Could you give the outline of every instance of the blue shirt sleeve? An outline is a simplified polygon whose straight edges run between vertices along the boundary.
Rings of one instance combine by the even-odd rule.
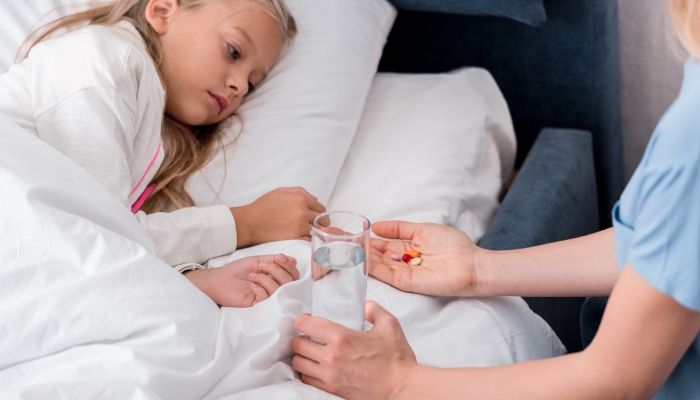
[[[700,312],[700,163],[696,160],[674,160],[666,158],[665,162],[648,164],[639,178],[637,196],[634,203],[636,218],[633,234],[627,254],[627,260],[635,271],[657,289],[669,295],[685,307]]]

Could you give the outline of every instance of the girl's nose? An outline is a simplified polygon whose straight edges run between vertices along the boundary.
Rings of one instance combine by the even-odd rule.
[[[235,76],[230,77],[227,85],[233,92],[235,96],[244,96],[248,92],[249,88],[248,82],[246,77],[240,76],[237,77]]]

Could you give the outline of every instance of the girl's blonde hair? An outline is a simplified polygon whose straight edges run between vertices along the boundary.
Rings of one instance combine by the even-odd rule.
[[[688,51],[695,55],[696,57],[700,57],[700,2],[697,0],[670,0],[670,13],[677,33],[681,41]]]
[[[152,182],[155,186],[141,209],[148,213],[165,211],[170,207],[180,208],[194,206],[194,202],[185,189],[186,180],[194,173],[204,167],[212,158],[215,152],[215,141],[221,145],[222,137],[221,132],[217,125],[187,128],[164,113],[162,127],[162,135],[165,152],[164,160]],[[141,34],[147,49],[162,79],[164,60],[162,48],[157,34],[145,18],[145,13],[149,0],[116,0],[111,2],[91,4],[86,10],[62,17],[41,27],[30,34],[25,43],[32,42],[30,48],[58,31],[82,25],[113,25],[123,20],[131,22]],[[296,34],[296,24],[283,0],[236,0],[249,2],[258,5],[273,18],[277,21],[286,45]],[[209,1],[218,1],[223,2],[232,0],[176,0],[182,9],[194,9]]]

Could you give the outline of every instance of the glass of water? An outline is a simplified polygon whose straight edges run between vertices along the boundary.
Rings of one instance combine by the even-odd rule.
[[[358,331],[364,331],[365,300],[368,268],[367,259],[369,244],[370,221],[358,213],[338,211],[332,211],[319,214],[312,220],[312,276],[311,315],[321,317]]]

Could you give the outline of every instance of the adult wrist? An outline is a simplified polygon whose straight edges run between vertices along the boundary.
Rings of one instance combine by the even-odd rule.
[[[404,379],[395,389],[392,393],[390,399],[398,399],[415,398],[417,393],[419,393],[424,390],[420,385],[425,383],[425,374],[423,370],[427,370],[427,367],[419,365],[416,361],[407,367],[407,371],[404,375]]]
[[[497,256],[497,252],[481,248],[477,246],[473,256],[474,281],[471,287],[468,288],[469,296],[480,297],[486,297],[493,296],[493,259]]]

